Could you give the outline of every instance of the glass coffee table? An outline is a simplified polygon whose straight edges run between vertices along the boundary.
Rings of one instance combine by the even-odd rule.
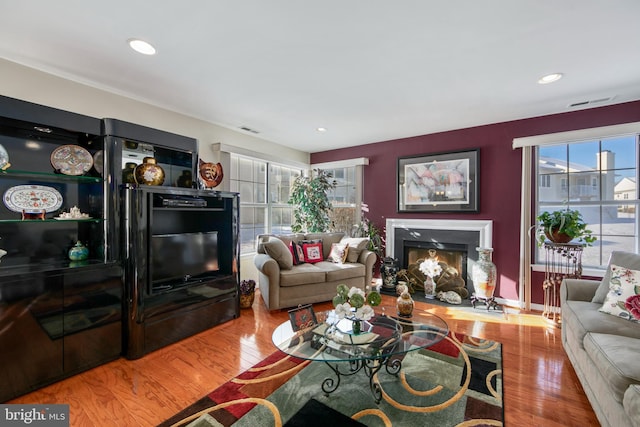
[[[449,331],[448,326],[442,318],[430,313],[423,313],[419,316],[413,316],[416,320],[390,317],[383,314],[377,314],[370,320],[361,322],[360,333],[355,333],[353,329],[353,321],[345,318],[339,320],[333,310],[316,313],[317,323],[295,331],[290,320],[281,324],[272,333],[272,340],[276,347],[288,355],[307,360],[325,362],[335,374],[335,378],[329,377],[322,382],[322,390],[327,395],[336,390],[340,384],[341,377],[354,375],[361,371],[368,376],[371,393],[378,404],[383,396],[380,386],[374,379],[376,374],[384,367],[389,374],[397,376],[402,366],[402,356],[408,352],[430,347],[444,339]]]

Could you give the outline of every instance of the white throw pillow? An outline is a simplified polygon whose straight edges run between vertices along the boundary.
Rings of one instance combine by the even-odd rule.
[[[609,291],[606,296],[603,304],[599,311],[636,322],[640,319],[640,271],[633,270],[612,264],[611,263],[610,268],[611,273],[610,278]]]

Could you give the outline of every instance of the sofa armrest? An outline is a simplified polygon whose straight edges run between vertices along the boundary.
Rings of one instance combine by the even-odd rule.
[[[373,276],[373,271],[374,265],[377,260],[377,255],[373,252],[365,249],[360,253],[358,260],[359,263],[364,264],[365,268],[365,288],[369,287],[371,284]]]
[[[280,288],[280,267],[276,260],[270,257],[269,255],[257,253],[254,257],[254,264],[259,273],[258,287],[259,287],[261,295],[266,305],[268,310],[272,310],[280,308]]]
[[[601,282],[596,280],[584,279],[573,279],[567,278],[562,281],[560,289],[561,304],[565,301],[571,300],[576,301],[591,301],[597,289]]]
[[[270,257],[269,255],[257,253],[254,257],[254,264],[258,271],[265,275],[269,277],[279,277],[280,272],[280,268],[276,260]]]

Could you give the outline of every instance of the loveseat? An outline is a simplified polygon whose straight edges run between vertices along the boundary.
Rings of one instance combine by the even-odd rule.
[[[310,233],[312,234],[258,235],[254,263],[259,273],[258,287],[268,310],[275,310],[331,300],[336,294],[337,285],[343,283],[350,287],[354,286],[363,289],[371,284],[374,263],[377,257],[375,253],[368,250],[368,238],[348,238],[344,233]]]
[[[640,325],[632,313],[635,309],[625,305],[628,295],[635,292],[634,282],[639,284],[640,274],[629,270],[640,270],[640,254],[613,251],[607,270],[601,281],[582,279],[564,279],[560,289],[562,324],[562,343],[588,399],[602,426],[640,426],[640,332]]]

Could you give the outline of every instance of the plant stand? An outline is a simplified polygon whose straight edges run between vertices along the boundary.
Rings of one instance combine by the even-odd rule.
[[[584,245],[580,244],[563,244],[559,243],[545,242],[544,247],[546,253],[545,262],[545,279],[543,283],[544,295],[544,310],[542,314],[547,320],[555,326],[560,327],[561,323],[560,308],[560,296],[559,292],[561,283],[564,278],[580,278],[582,273],[582,265],[581,258]]]

